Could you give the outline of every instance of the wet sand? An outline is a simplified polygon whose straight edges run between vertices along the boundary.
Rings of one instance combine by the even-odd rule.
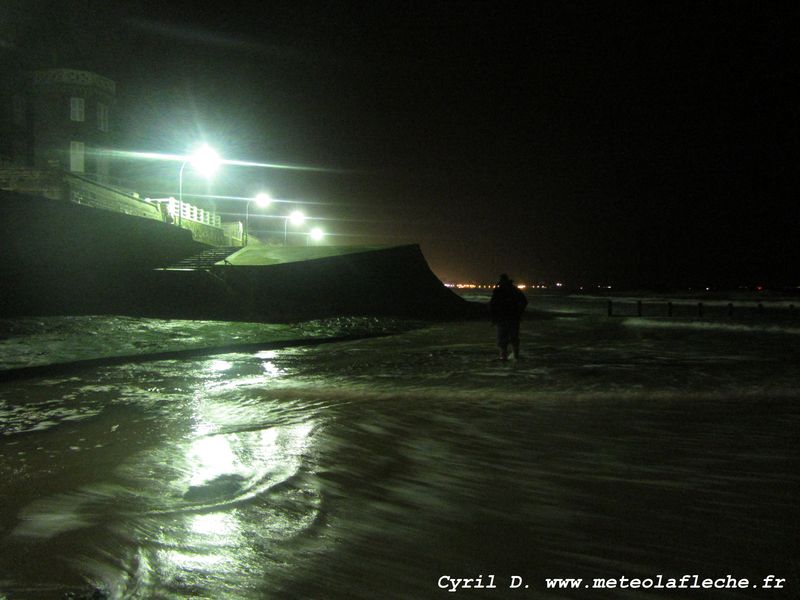
[[[523,329],[524,362],[493,362],[492,329],[487,323],[436,324],[390,337],[315,347],[301,347],[92,368],[64,377],[5,382],[0,389],[0,479],[0,593],[10,598],[55,598],[100,590],[109,598],[307,598],[711,598],[797,597],[800,460],[796,433],[800,424],[798,336],[791,333],[685,326],[653,327],[643,320],[570,316],[526,322]],[[657,575],[749,578],[754,584],[770,573],[789,580],[786,590],[547,590],[545,578],[652,577]],[[492,574],[498,588],[450,593],[438,587],[441,577],[473,578]],[[523,578],[522,589],[507,588],[514,574]]]

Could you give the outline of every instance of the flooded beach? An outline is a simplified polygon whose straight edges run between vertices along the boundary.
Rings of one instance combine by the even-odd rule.
[[[644,600],[800,600],[800,203],[797,199],[799,135],[796,4],[738,2],[193,2],[0,0],[0,600]]]
[[[522,323],[523,361],[496,362],[493,330],[488,322],[433,323],[339,322],[299,326],[139,320],[108,317],[52,318],[6,323],[0,350],[5,368],[138,353],[138,358],[0,382],[0,598],[275,598],[446,598],[451,580],[493,581],[496,587],[458,589],[458,594],[484,598],[569,598],[796,597],[798,582],[800,458],[796,434],[800,425],[800,336],[796,324],[609,317],[576,302],[555,301]],[[747,588],[718,590],[588,589],[594,578],[694,576],[748,578]],[[264,348],[148,361],[148,353],[264,342]],[[580,589],[552,589],[553,578],[581,578]],[[345,333],[361,339],[320,345],[309,342]],[[788,580],[781,589],[760,589],[769,574]],[[271,349],[268,343],[284,340],[292,345]]]

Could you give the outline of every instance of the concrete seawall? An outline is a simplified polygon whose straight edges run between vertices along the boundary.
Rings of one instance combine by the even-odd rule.
[[[162,222],[79,205],[63,200],[54,200],[0,190],[0,280],[2,284],[0,298],[0,315],[73,314],[86,314],[117,311],[109,309],[128,303],[134,303],[144,293],[133,284],[152,269],[200,252],[206,246],[193,240],[190,232]]]
[[[193,270],[160,269],[209,248],[193,240],[189,232],[161,222],[5,191],[0,192],[0,208],[5,216],[0,223],[0,277],[0,316],[59,314],[118,314],[175,318],[284,321],[345,315],[390,316],[421,318],[466,318],[482,315],[482,309],[450,292],[432,273],[417,245],[373,249],[320,247],[277,249],[290,258],[283,260],[266,259],[248,247],[232,257],[233,264],[221,263]]]
[[[446,288],[430,269],[417,245],[362,250],[343,248],[341,254],[268,265],[218,265],[206,271],[154,271],[147,287],[158,291],[153,304],[146,309],[155,313],[167,308],[166,316],[193,314],[193,318],[241,318],[278,321],[346,315],[395,316],[429,319],[434,318],[469,318],[481,314],[474,304],[467,302]]]

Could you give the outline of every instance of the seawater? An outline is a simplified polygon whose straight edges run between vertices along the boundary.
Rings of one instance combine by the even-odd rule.
[[[800,334],[791,322],[672,320],[606,316],[566,301],[523,322],[523,361],[497,362],[489,322],[413,324],[370,322],[361,329],[399,334],[336,344],[215,354],[184,360],[142,360],[0,383],[0,598],[108,597],[113,598],[446,598],[441,577],[494,579],[497,589],[458,592],[478,598],[605,598],[702,597],[703,591],[547,590],[546,578],[725,576],[761,581],[768,573],[789,579],[790,590],[769,597],[797,597],[798,543]],[[90,357],[245,341],[319,337],[354,327],[352,323],[276,326],[85,317],[6,322],[0,352],[5,368]],[[725,598],[762,597],[768,590],[724,590]],[[521,589],[508,589],[514,575],[523,581]]]

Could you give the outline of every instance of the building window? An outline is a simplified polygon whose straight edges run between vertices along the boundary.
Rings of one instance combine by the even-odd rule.
[[[70,144],[70,171],[73,172],[84,173],[84,166],[85,148],[83,142],[71,141]]]
[[[85,102],[83,98],[77,97],[70,97],[70,120],[72,121],[83,122],[85,119]]]
[[[20,95],[14,95],[13,97],[12,116],[14,125],[24,126],[26,122],[26,111],[25,98]]]
[[[97,114],[98,130],[106,132],[109,130],[109,109],[108,105],[100,102],[97,102]]]

